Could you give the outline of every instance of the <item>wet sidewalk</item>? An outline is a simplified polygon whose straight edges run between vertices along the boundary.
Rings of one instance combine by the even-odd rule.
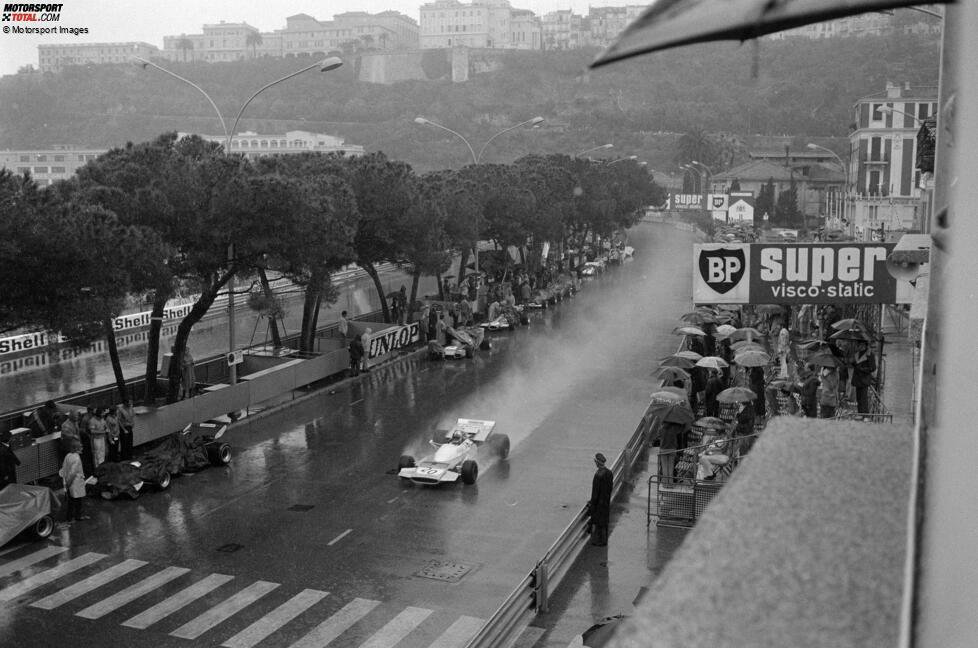
[[[613,504],[611,533],[607,547],[586,546],[571,571],[550,598],[548,612],[538,614],[517,644],[518,648],[564,648],[581,645],[580,634],[602,618],[621,614],[630,615],[650,584],[663,569],[688,532],[684,529],[647,526],[649,468],[658,465],[654,447],[650,452],[644,469],[635,473],[630,487],[626,487]]]
[[[612,530],[608,547],[587,546],[568,575],[551,598],[549,612],[538,614],[517,645],[521,648],[564,648],[581,645],[581,633],[603,618],[621,614],[628,615],[666,565],[688,533],[686,529],[646,526],[650,469],[655,470],[657,458],[653,448],[643,471],[634,476],[631,488],[623,492],[613,505]],[[887,316],[883,328],[884,337],[885,384],[882,396],[884,405],[896,424],[913,424],[915,400],[915,373],[919,356],[912,342],[907,339],[906,327],[900,328]]]

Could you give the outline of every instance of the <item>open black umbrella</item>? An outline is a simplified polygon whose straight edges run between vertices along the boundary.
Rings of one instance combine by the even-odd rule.
[[[672,402],[660,404],[653,404],[650,410],[655,411],[660,421],[691,425],[694,421],[695,417],[689,406],[688,402],[684,400],[681,402]]]
[[[653,4],[625,29],[614,43],[598,56],[591,66],[596,67],[641,54],[694,43],[723,40],[745,41],[775,32],[852,15],[920,4],[911,0],[659,0]]]

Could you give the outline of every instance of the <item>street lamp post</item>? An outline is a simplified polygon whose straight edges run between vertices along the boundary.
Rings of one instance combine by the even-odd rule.
[[[535,127],[544,121],[543,117],[537,116],[509,127],[498,132],[491,137],[483,144],[477,154],[468,139],[458,132],[450,128],[432,121],[422,116],[417,116],[414,121],[418,124],[432,126],[447,131],[461,140],[467,147],[472,157],[472,163],[478,165],[481,161],[481,157],[490,143],[496,138],[503,134],[524,126],[530,126]],[[479,252],[478,248],[479,234],[477,230],[474,248],[474,269],[477,275],[479,272]]]
[[[842,159],[832,150],[822,146],[812,143],[807,143],[806,148],[813,150],[821,150],[830,153],[837,161],[844,173],[845,177],[845,184],[842,201],[841,220],[847,222],[847,229],[852,230],[853,226],[847,219],[848,213],[849,191],[849,179],[850,177],[848,165],[844,163]]]
[[[318,67],[321,72],[326,72],[339,68],[343,63],[339,57],[329,57],[284,76],[265,85],[251,95],[238,111],[230,129],[228,129],[222,114],[213,100],[201,87],[189,80],[150,61],[137,56],[131,57],[145,67],[152,67],[198,90],[208,101],[217,115],[224,132],[224,155],[230,155],[231,141],[239,121],[248,105],[260,94],[272,86]],[[235,349],[235,317],[234,278],[233,273],[228,281],[228,323],[229,353],[233,353]],[[229,384],[234,385],[237,381],[237,373],[236,364],[232,363],[229,367]],[[233,241],[228,244],[227,257],[229,266],[233,263],[235,251]]]
[[[579,157],[587,153],[599,150],[613,148],[614,145],[612,143],[609,143],[594,147],[593,147],[574,154],[570,157]]]
[[[704,172],[702,186],[702,194],[704,215],[709,217],[712,223],[712,211],[708,203],[709,191],[712,183],[713,173],[709,166],[693,159],[690,163],[695,168],[701,168]],[[707,179],[707,172],[709,175],[709,179]]]

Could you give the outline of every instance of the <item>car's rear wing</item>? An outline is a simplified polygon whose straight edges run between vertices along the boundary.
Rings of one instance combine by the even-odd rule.
[[[478,443],[485,442],[495,427],[495,421],[469,419],[459,418],[456,423],[446,436],[450,438],[455,431],[458,431],[467,437]]]

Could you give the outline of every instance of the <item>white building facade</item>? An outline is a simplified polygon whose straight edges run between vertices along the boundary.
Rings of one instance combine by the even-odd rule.
[[[342,138],[326,134],[295,130],[282,133],[259,133],[247,131],[236,134],[231,138],[230,153],[240,153],[251,159],[269,155],[285,155],[314,152],[323,153],[336,153],[346,156],[359,156],[364,154],[364,148],[359,145],[346,144]],[[224,135],[197,134],[203,139],[224,145],[225,141]],[[191,133],[178,133],[178,137],[187,137]]]
[[[59,180],[64,180],[73,176],[77,170],[88,162],[107,152],[107,149],[87,149],[64,147],[34,150],[10,150],[0,151],[0,166],[18,175],[28,173],[37,181],[40,186],[48,186]]]
[[[542,30],[540,21],[531,11],[513,8],[507,0],[475,0],[468,4],[453,0],[437,0],[420,6],[420,48],[425,49],[440,49],[458,47],[511,49],[540,49],[542,41]]]
[[[910,84],[898,85],[888,83],[885,91],[862,98],[853,106],[855,128],[850,134],[850,219],[857,235],[868,236],[869,232],[884,230],[918,230],[921,225],[920,219],[921,175],[916,166],[917,156],[917,133],[924,119],[933,115],[936,109],[937,87],[911,87]]]

